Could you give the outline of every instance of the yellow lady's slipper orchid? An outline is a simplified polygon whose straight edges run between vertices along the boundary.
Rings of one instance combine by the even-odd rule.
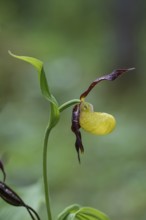
[[[80,96],[80,103],[75,105],[72,112],[72,124],[71,128],[74,133],[76,137],[75,146],[78,155],[78,159],[80,163],[80,152],[83,153],[84,149],[82,141],[82,137],[81,135],[80,128],[82,128],[86,131],[96,135],[105,135],[111,133],[115,127],[116,123],[115,119],[112,115],[105,113],[98,112],[94,112],[93,107],[91,104],[84,101],[85,98],[98,83],[104,80],[112,81],[116,79],[124,73],[128,71],[130,71],[134,69],[135,68],[131,68],[127,69],[119,69],[115,70],[111,73],[100,77],[94,80],[89,86]]]
[[[79,123],[81,127],[82,128],[86,131],[96,135],[103,135],[111,133],[115,127],[116,123],[116,122],[115,118],[111,115],[106,113],[96,112],[94,112],[93,107],[91,104],[83,101],[80,105],[80,112]]]

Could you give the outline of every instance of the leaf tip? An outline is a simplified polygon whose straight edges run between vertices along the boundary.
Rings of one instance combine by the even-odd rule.
[[[8,49],[8,54],[13,57],[19,59],[21,59],[20,56],[16,55],[9,50]]]
[[[8,54],[12,56],[14,56],[14,54],[9,50],[8,49]]]

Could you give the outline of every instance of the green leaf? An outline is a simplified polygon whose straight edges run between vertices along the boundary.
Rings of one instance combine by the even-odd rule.
[[[85,216],[87,219],[92,220],[109,220],[109,219],[105,214],[100,211],[90,207],[85,207],[81,208],[76,214],[77,219],[79,216]]]
[[[19,56],[14,54],[10,51],[7,52],[13,57],[27,62],[31,64],[32,64],[40,73],[43,66],[43,62],[35,58],[26,56]]]
[[[18,59],[22,60],[29,63],[35,67],[37,69],[39,77],[41,91],[42,91],[43,96],[51,102],[57,104],[56,100],[51,93],[47,82],[45,73],[43,67],[43,62],[35,58],[26,56],[19,56],[14,54],[10,51],[8,51],[11,56]]]
[[[52,128],[58,123],[60,116],[60,112],[58,107],[59,106],[53,103],[51,103],[51,109],[50,118],[49,127]]]
[[[27,62],[34,66],[37,69],[39,77],[40,86],[42,94],[50,103],[51,105],[51,115],[49,125],[50,128],[53,128],[57,123],[59,119],[60,113],[58,104],[54,96],[51,94],[50,89],[48,85],[45,73],[43,66],[43,62],[35,58],[26,56],[20,56],[16,55],[9,51],[9,54],[13,57]]]
[[[105,214],[100,211],[90,207],[81,207],[78,205],[73,205],[68,207],[58,216],[57,220],[109,220],[109,218]]]
[[[74,213],[75,213],[80,209],[80,205],[76,204],[72,204],[74,205],[69,206],[66,208],[58,215],[57,220],[70,220],[74,219]]]

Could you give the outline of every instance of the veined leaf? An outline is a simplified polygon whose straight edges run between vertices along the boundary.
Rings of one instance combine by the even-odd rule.
[[[68,207],[58,216],[57,220],[109,220],[109,219],[105,214],[100,211],[90,207],[81,207],[78,205],[73,205]]]
[[[102,212],[93,208],[89,207],[82,207],[76,214],[76,216],[77,220],[79,216],[83,216],[90,220],[109,220],[109,218]]]
[[[70,220],[74,219],[74,213],[76,213],[80,208],[81,207],[77,204],[74,204],[64,209],[58,216],[57,220]]]

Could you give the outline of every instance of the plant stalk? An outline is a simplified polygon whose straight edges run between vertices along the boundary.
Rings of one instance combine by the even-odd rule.
[[[49,190],[48,183],[47,168],[47,149],[48,141],[51,130],[50,126],[49,128],[48,126],[45,133],[44,141],[43,156],[43,177],[44,185],[45,197],[46,205],[48,220],[52,220],[52,216],[51,212],[50,201]]]
[[[63,104],[59,107],[59,111],[61,112],[65,110],[65,109],[70,107],[71,106],[81,102],[81,100],[79,99],[74,99],[69,101],[68,101]]]
[[[80,100],[78,99],[73,99],[75,100],[71,100],[65,103],[57,109],[59,110],[56,114],[55,108],[53,104],[51,104],[51,108],[50,119],[48,127],[46,128],[44,140],[43,157],[43,176],[44,188],[45,198],[47,213],[48,220],[52,220],[52,217],[50,203],[49,189],[48,184],[48,177],[47,172],[48,174],[47,167],[47,155],[48,141],[50,133],[52,129],[57,123],[59,119],[57,114],[59,111],[61,112],[72,105],[73,105],[80,102]]]

